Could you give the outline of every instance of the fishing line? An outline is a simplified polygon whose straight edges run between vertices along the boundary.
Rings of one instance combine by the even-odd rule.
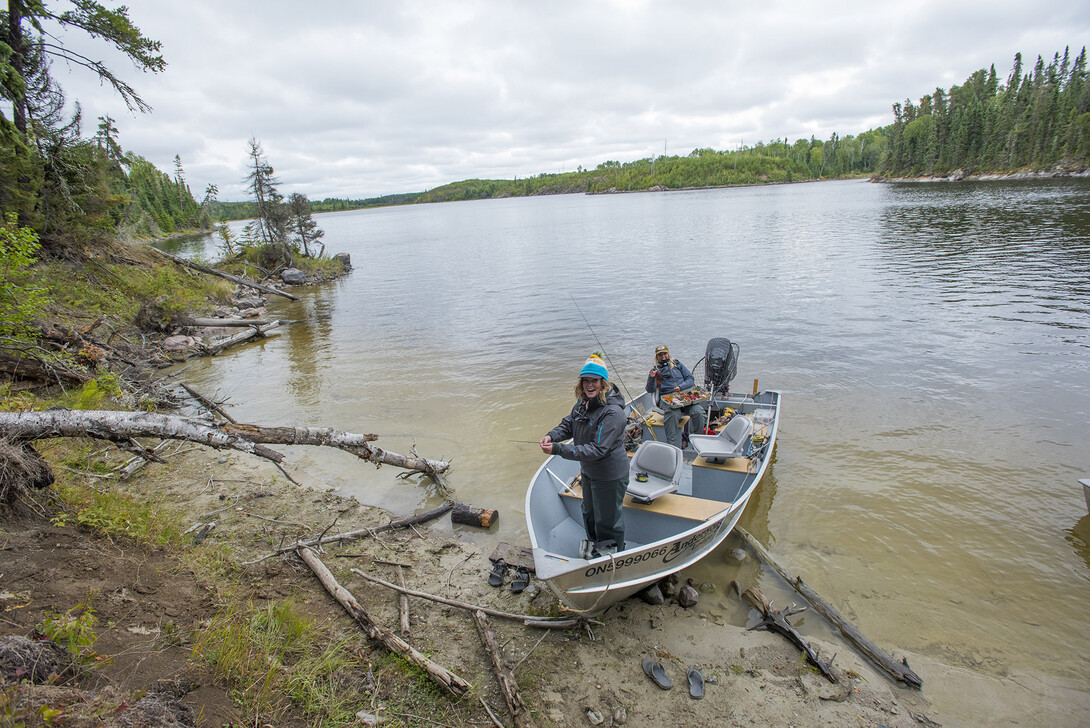
[[[625,391],[627,398],[631,401],[632,397],[619,372],[612,362],[604,347],[591,326],[587,318],[579,306],[573,294],[569,293],[570,297],[590,331],[594,337],[607,361],[617,377],[618,381]]]

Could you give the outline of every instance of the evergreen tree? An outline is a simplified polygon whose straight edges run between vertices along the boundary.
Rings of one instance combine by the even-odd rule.
[[[311,257],[311,245],[317,244],[324,235],[323,231],[312,218],[310,203],[306,196],[300,193],[292,193],[289,197],[288,206],[290,211],[289,226],[291,232],[293,244],[302,248],[303,254],[307,257]],[[324,252],[324,244],[322,244],[315,257],[321,257]]]
[[[264,245],[286,244],[286,223],[287,216],[283,207],[283,198],[277,189],[279,182],[275,177],[273,167],[269,164],[260,144],[254,137],[248,141],[250,162],[250,172],[246,178],[247,189],[253,196],[256,202],[255,233]]]

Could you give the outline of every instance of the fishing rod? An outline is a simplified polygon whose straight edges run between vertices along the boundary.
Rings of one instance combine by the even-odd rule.
[[[578,304],[573,294],[569,293],[570,297],[599,346],[600,349],[616,375],[619,382],[624,390],[627,397],[630,401],[633,399],[628,389],[620,375],[619,371],[613,364],[600,340],[597,336],[590,324],[589,321]]]

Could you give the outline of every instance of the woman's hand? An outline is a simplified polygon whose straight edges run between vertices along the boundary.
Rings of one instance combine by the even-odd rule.
[[[551,455],[552,453],[552,442],[550,436],[546,435],[538,442],[541,448],[543,453]]]

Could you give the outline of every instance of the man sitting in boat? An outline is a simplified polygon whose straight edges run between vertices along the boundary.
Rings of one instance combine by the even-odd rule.
[[[691,389],[695,384],[693,374],[677,359],[671,358],[668,348],[664,343],[655,348],[655,365],[651,370],[645,386],[646,391],[655,394],[656,400],[662,408],[666,443],[683,448],[680,423],[682,415],[690,415],[690,433],[703,433],[706,419],[705,409],[699,403],[681,407],[663,406],[661,400],[663,394]]]
[[[624,549],[623,501],[629,478],[629,464],[624,445],[624,433],[627,422],[624,412],[624,399],[616,387],[608,382],[608,371],[600,355],[596,351],[584,364],[575,387],[576,402],[569,414],[539,442],[544,453],[579,462],[582,478],[582,514],[588,538],[581,547],[581,555],[587,559]],[[572,438],[571,444],[562,441]]]

